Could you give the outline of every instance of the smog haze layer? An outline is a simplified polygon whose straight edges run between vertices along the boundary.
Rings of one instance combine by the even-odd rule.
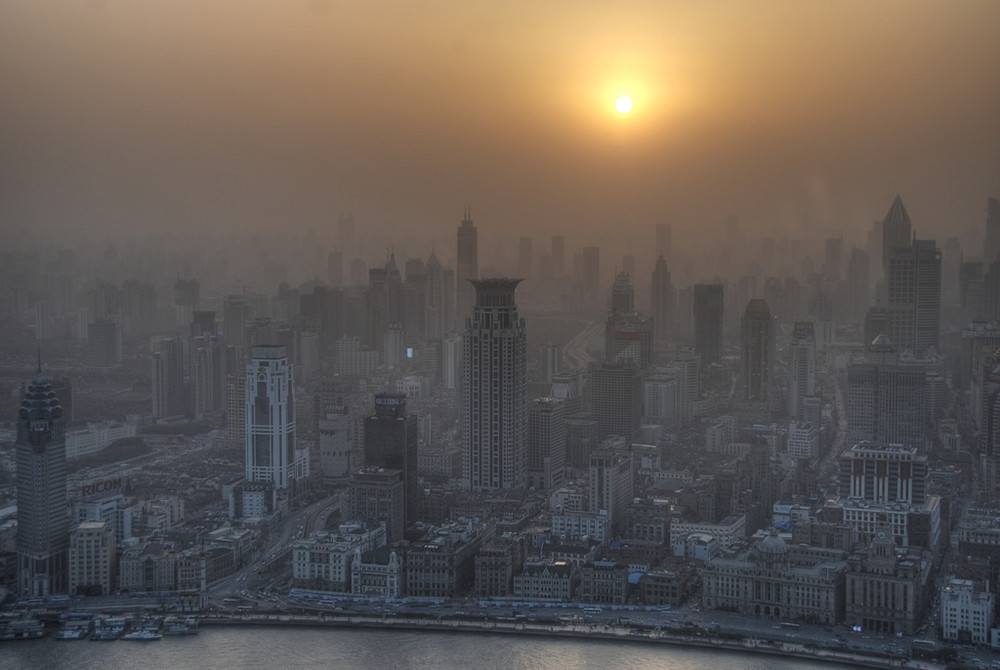
[[[451,249],[462,207],[469,204],[484,236],[566,234],[580,240],[647,236],[655,223],[672,223],[677,240],[695,239],[708,224],[719,230],[728,213],[740,215],[743,230],[761,235],[860,236],[901,194],[921,237],[957,235],[982,224],[986,199],[1000,186],[1000,42],[994,38],[1000,10],[997,2],[687,3],[641,2],[328,2],[321,0],[220,2],[12,1],[0,4],[0,76],[5,94],[0,112],[2,227],[12,233],[109,235],[177,232],[225,237],[266,232],[324,230],[349,211],[364,229],[405,245],[407,236]],[[614,106],[622,95],[634,102],[626,115]]]

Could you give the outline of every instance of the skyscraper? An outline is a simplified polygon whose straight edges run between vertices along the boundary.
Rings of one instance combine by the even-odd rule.
[[[537,398],[531,404],[528,415],[527,473],[530,480],[530,485],[539,490],[555,490],[563,484],[566,461],[566,420],[564,403],[553,398]]]
[[[900,363],[897,351],[889,337],[883,334],[877,337],[869,349],[867,362],[848,366],[848,441],[853,443],[862,441],[905,444],[922,450],[925,436],[924,393],[926,370],[922,365]]]
[[[472,280],[476,295],[476,303],[471,318],[467,319],[463,349],[462,394],[463,458],[463,476],[470,488],[479,491],[520,488],[526,483],[527,411],[526,402],[526,332],[523,318],[519,318],[514,298],[519,279],[495,279]]]
[[[793,328],[790,349],[788,411],[789,416],[796,420],[802,420],[802,402],[804,398],[815,395],[816,379],[816,345],[813,322],[796,322]]]
[[[472,311],[476,298],[476,293],[469,281],[479,278],[478,249],[478,235],[477,230],[471,218],[471,212],[467,206],[462,222],[457,232],[457,263],[456,280],[457,314],[460,319],[465,319]]]
[[[987,206],[987,217],[984,250],[984,264],[988,266],[989,264],[1000,260],[1000,200],[989,196]]]
[[[651,294],[651,313],[653,321],[654,335],[654,349],[658,352],[664,352],[674,332],[675,306],[674,288],[671,282],[671,276],[664,257],[662,253],[657,259],[652,275]]]
[[[912,227],[910,218],[903,205],[901,198],[897,195],[892,204],[889,211],[882,223],[882,250],[883,270],[887,278],[889,271],[889,259],[895,249],[909,247],[911,243]]]
[[[28,385],[22,399],[18,417],[16,450],[17,517],[18,593],[25,597],[40,597],[66,593],[68,586],[68,567],[69,525],[67,493],[65,431],[62,409],[49,381],[42,373],[40,364],[38,373]]]
[[[893,249],[889,257],[888,284],[888,305],[890,332],[893,342],[899,351],[908,351],[920,357],[928,348],[937,348],[939,344],[941,313],[941,253],[933,240],[915,240],[911,246]]]
[[[157,336],[152,338],[150,344],[152,356],[152,414],[154,418],[163,418],[183,414],[187,409],[185,401],[183,347],[181,341],[175,338],[166,338]]]
[[[776,331],[775,321],[766,302],[761,299],[751,299],[747,304],[741,323],[741,347],[743,370],[743,399],[754,401],[769,401],[772,395],[773,374],[776,345],[775,339]]]
[[[671,257],[672,247],[672,228],[670,224],[656,224],[656,247],[655,251],[658,257],[662,257],[667,260]]]
[[[618,435],[630,441],[638,436],[643,412],[642,377],[634,362],[605,363],[590,368],[590,378],[591,414],[598,423],[598,439],[604,439],[612,435]]]
[[[293,376],[284,345],[262,345],[254,347],[252,361],[246,368],[245,414],[246,418],[245,445],[246,477],[249,482],[268,483],[276,489],[289,489],[299,477],[308,476],[308,450],[296,450],[296,432]]]
[[[365,418],[364,431],[364,466],[401,470],[404,474],[404,513],[407,520],[413,523],[419,519],[419,507],[420,501],[417,477],[418,467],[418,455],[417,450],[418,436],[417,415],[408,415],[406,408],[406,394],[375,394],[375,413]]]
[[[721,354],[724,305],[724,286],[720,284],[695,284],[694,289],[693,307],[695,352],[701,356],[701,365],[707,368],[710,364],[719,362]]]

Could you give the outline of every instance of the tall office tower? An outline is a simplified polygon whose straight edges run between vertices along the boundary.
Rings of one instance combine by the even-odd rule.
[[[803,423],[802,403],[804,399],[815,395],[816,387],[816,348],[814,324],[810,322],[795,322],[793,329],[790,347],[788,413],[793,419]]]
[[[694,287],[693,304],[694,336],[695,352],[700,355],[703,368],[719,361],[721,356],[724,306],[724,286],[720,284],[696,284]]]
[[[643,387],[643,422],[662,425],[668,431],[675,431],[679,427],[680,411],[680,392],[679,375],[675,369],[663,368],[645,379]]]
[[[469,280],[479,279],[478,248],[478,232],[472,221],[470,211],[467,207],[462,221],[457,233],[457,258],[456,283],[457,313],[459,319],[465,319],[472,313],[476,298],[476,292]]]
[[[121,363],[121,332],[118,324],[110,320],[102,320],[87,325],[87,348],[85,366],[90,369],[97,370],[105,370]]]
[[[522,278],[529,279],[532,277],[533,262],[532,237],[520,237],[518,249],[518,273]]]
[[[464,348],[464,339],[461,333],[449,333],[442,339],[441,372],[441,382],[444,388],[452,390],[461,388],[462,382],[462,372]]]
[[[960,264],[959,275],[959,301],[963,321],[968,322],[978,318],[986,316],[986,303],[985,299],[986,291],[986,282],[983,269],[983,263],[979,261],[964,261]]]
[[[403,320],[402,295],[402,277],[395,260],[394,253],[391,253],[389,258],[385,267],[386,287],[386,305],[387,323],[392,324],[401,324]]]
[[[653,321],[654,333],[653,342],[655,351],[661,353],[665,351],[674,333],[674,307],[675,303],[674,288],[671,282],[671,276],[664,257],[661,253],[657,259],[652,275],[651,294],[651,312]]]
[[[655,251],[658,257],[662,257],[667,260],[671,257],[672,249],[672,226],[669,224],[656,224],[656,247]]]
[[[246,330],[248,324],[255,318],[253,304],[243,295],[231,295],[224,300],[223,307],[223,336],[227,344],[247,348]]]
[[[1000,485],[1000,356],[995,354],[983,365],[979,415],[980,435],[980,452],[983,487],[986,492],[994,492]]]
[[[155,336],[150,342],[152,369],[152,417],[159,419],[184,414],[187,408],[184,380],[183,346],[180,339]]]
[[[428,282],[428,271],[425,262],[417,257],[406,260],[405,267],[405,282],[402,292],[402,320],[405,333],[407,346],[414,346],[415,342],[427,340],[426,325]]]
[[[566,427],[565,404],[553,398],[537,398],[530,404],[528,416],[527,474],[530,486],[538,490],[554,490],[563,485],[566,462]]]
[[[404,472],[404,484],[405,518],[412,523],[420,519],[420,493],[417,480],[418,466],[418,428],[416,415],[407,415],[405,394],[375,394],[375,414],[368,416],[364,423],[364,465],[374,467],[400,470]]]
[[[204,335],[210,335],[214,336],[218,334],[218,324],[216,323],[214,311],[195,311],[193,313],[189,328],[189,336],[192,338]]]
[[[913,364],[900,364],[898,354],[889,337],[883,334],[877,337],[869,348],[867,362],[848,366],[848,399],[847,403],[848,441],[853,443],[863,441],[906,444],[923,450],[925,433],[924,412],[924,388],[926,380],[925,366]]]
[[[448,322],[447,318],[445,282],[443,269],[435,253],[432,252],[425,265],[426,278],[425,325],[427,338],[432,340],[442,338],[446,331]]]
[[[327,282],[330,286],[335,288],[343,286],[344,282],[344,265],[343,252],[339,250],[334,250],[329,252],[327,259]]]
[[[634,301],[634,292],[628,272],[619,272],[612,287],[609,314],[606,321],[605,338],[605,361],[633,361],[641,370],[648,366],[652,356],[653,323],[648,319],[641,317],[635,312]]]
[[[463,347],[462,391],[461,395],[463,436],[463,476],[471,490],[482,491],[520,488],[526,484],[527,409],[526,388],[526,331],[523,318],[519,318],[515,298],[518,279],[495,279],[472,280],[476,293],[476,304],[471,318],[467,319]]]
[[[550,341],[542,348],[541,354],[542,356],[541,367],[542,375],[542,383],[551,384],[555,376],[558,375],[562,367],[562,348]]]
[[[869,442],[859,442],[841,455],[839,467],[839,493],[841,497],[882,504],[899,503],[918,505],[926,501],[928,468],[927,457],[915,446]]]
[[[748,302],[741,323],[741,346],[743,370],[743,399],[754,401],[769,401],[773,394],[776,343],[776,324],[766,302],[760,299],[753,299]]]
[[[174,299],[176,320],[174,321],[178,325],[185,325],[191,322],[194,311],[198,310],[200,301],[200,283],[195,279],[178,279],[174,286]]]
[[[551,240],[551,256],[552,272],[553,278],[558,279],[563,277],[565,273],[565,237],[561,236],[553,236]]]
[[[366,310],[365,333],[364,343],[382,353],[384,345],[384,333],[389,319],[388,310],[388,293],[386,268],[369,268],[369,280],[365,295]]]
[[[835,282],[839,282],[842,277],[843,253],[843,238],[830,238],[825,240],[824,247],[824,260],[822,269],[822,273],[825,280]]]
[[[246,368],[245,414],[246,418],[245,445],[246,477],[249,482],[268,483],[276,489],[287,489],[293,487],[296,480],[304,474],[308,477],[308,453],[306,449],[297,449],[293,374],[284,346],[272,345],[254,346],[252,361]]]
[[[17,511],[18,529],[16,543],[18,558],[17,592],[23,597],[41,597],[66,593],[68,576],[67,558],[69,535],[65,436],[62,409],[50,382],[42,373],[40,364],[38,373],[28,385],[22,399],[17,425],[16,460]]]
[[[912,226],[910,218],[900,198],[897,194],[890,209],[882,223],[882,251],[883,271],[888,284],[890,258],[895,249],[911,247]]]
[[[590,456],[589,463],[588,494],[588,512],[607,512],[612,536],[619,536],[623,531],[629,505],[633,495],[633,484],[631,462],[627,455],[606,446],[602,446]]]
[[[894,249],[889,258],[888,287],[888,306],[890,325],[890,335],[898,351],[908,351],[919,357],[929,348],[937,348],[939,344],[941,312],[941,253],[933,240],[915,240],[911,247]]]
[[[679,350],[673,357],[667,368],[676,371],[679,388],[678,408],[679,420],[682,425],[690,421],[694,414],[694,405],[700,397],[700,375],[702,367],[700,357],[693,349],[685,347]]]
[[[987,215],[984,250],[984,264],[1000,261],[1000,200],[989,196],[987,206]]]
[[[192,338],[189,349],[191,362],[190,367],[191,403],[195,418],[202,418],[205,414],[224,410],[226,403],[226,392],[228,376],[231,370],[227,360],[229,351],[235,359],[237,349],[228,350],[217,337],[205,334]]]
[[[605,363],[590,367],[590,384],[591,414],[598,423],[598,439],[604,439],[613,435],[618,435],[630,441],[638,437],[640,428],[643,408],[642,397],[642,376],[634,363]]]
[[[851,251],[847,269],[847,307],[851,320],[855,321],[863,315],[869,307],[870,295],[869,254],[854,246]]]
[[[116,555],[115,531],[111,523],[100,521],[85,521],[75,526],[70,535],[68,554],[68,593],[73,596],[81,595],[104,596],[109,595],[112,588]]]
[[[346,404],[326,404],[319,410],[318,423],[318,441],[320,453],[320,465],[323,477],[334,479],[348,476],[351,470],[351,454],[353,447],[351,436],[351,418]]]
[[[599,303],[600,283],[600,261],[599,248],[591,246],[583,248],[582,265],[582,278],[583,294],[585,306],[589,309],[593,309],[597,307]]]
[[[885,307],[877,305],[870,307],[865,315],[864,326],[864,342],[866,349],[870,349],[879,335],[884,334],[888,335],[890,329],[888,311]]]
[[[612,287],[609,311],[612,317],[617,316],[629,315],[635,312],[634,301],[634,288],[630,281],[630,275],[626,272],[619,272]]]

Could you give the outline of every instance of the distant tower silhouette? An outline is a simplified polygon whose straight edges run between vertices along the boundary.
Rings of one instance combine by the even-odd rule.
[[[651,310],[654,329],[654,349],[659,353],[664,352],[670,339],[674,332],[675,308],[674,288],[671,282],[671,276],[664,255],[660,254],[657,259],[652,275],[651,298],[652,305]]]
[[[741,322],[741,346],[742,354],[744,399],[754,401],[769,401],[772,393],[773,374],[776,345],[775,341],[776,331],[776,324],[766,302],[761,299],[752,299],[748,303]]]
[[[479,278],[478,250],[478,232],[472,220],[470,209],[466,207],[463,219],[457,233],[457,261],[456,282],[457,312],[459,319],[464,319],[471,315],[475,303],[476,293],[469,281]]]
[[[702,366],[707,368],[710,364],[719,362],[721,355],[724,306],[724,288],[722,284],[695,284],[694,289],[694,302],[693,307],[695,352],[700,355]]]
[[[526,383],[526,332],[523,318],[519,317],[514,298],[519,279],[483,279],[471,281],[476,293],[476,303],[471,318],[467,319],[463,348],[462,403],[463,447],[463,476],[472,490],[483,491],[520,488],[526,484],[527,414]]]

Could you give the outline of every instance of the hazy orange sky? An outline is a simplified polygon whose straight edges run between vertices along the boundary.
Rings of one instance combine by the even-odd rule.
[[[800,231],[800,225],[839,227],[854,235],[884,216],[896,193],[901,195],[922,237],[982,228],[987,196],[1000,194],[1000,1],[735,2],[433,1],[215,0],[4,0],[0,5],[0,197],[3,228],[75,226],[96,229],[249,230],[332,226],[340,212],[352,212],[363,226],[403,227],[451,246],[463,207],[469,203],[480,229],[509,229],[514,235],[634,230],[646,234],[656,222],[673,223],[678,235],[738,213],[746,229]],[[614,112],[617,95],[632,95],[636,108],[626,117]]]

